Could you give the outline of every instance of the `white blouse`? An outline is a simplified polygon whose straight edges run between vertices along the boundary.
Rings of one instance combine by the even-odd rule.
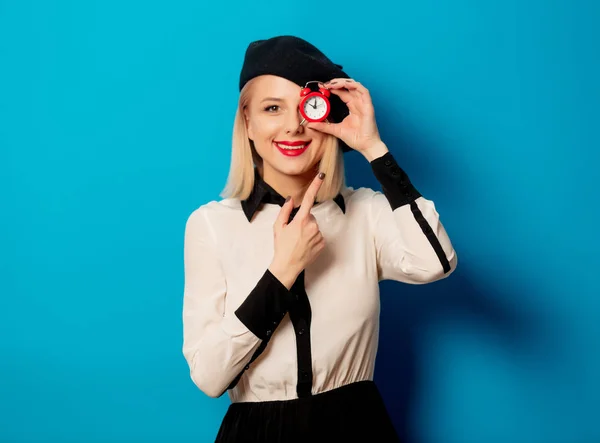
[[[399,196],[390,180],[400,172],[405,187],[408,180],[389,153],[383,159],[377,159],[376,175],[382,184],[386,194],[367,188],[342,188],[345,212],[333,199],[317,204],[311,210],[325,239],[326,247],[314,262],[305,269],[304,286],[310,302],[310,360],[312,364],[311,394],[324,392],[353,382],[373,379],[378,340],[380,306],[378,281],[389,279],[412,284],[423,284],[445,278],[456,268],[457,256],[433,203],[415,191],[407,201],[393,204],[393,195]],[[229,198],[207,203],[193,211],[186,223],[184,244],[183,353],[189,365],[192,381],[210,397],[219,397],[241,373],[238,383],[228,391],[232,402],[252,402],[298,398],[297,333],[287,313],[267,336],[253,331],[236,315],[236,311],[261,280],[272,260],[274,250],[273,225],[281,206],[271,203],[264,203],[249,222],[239,199]],[[268,347],[249,365],[254,354],[268,335]]]

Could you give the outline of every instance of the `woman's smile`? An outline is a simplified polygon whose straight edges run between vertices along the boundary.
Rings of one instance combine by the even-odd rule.
[[[281,153],[287,156],[298,156],[304,153],[308,148],[311,142],[310,141],[306,143],[299,142],[303,144],[283,142],[274,142],[274,144]]]

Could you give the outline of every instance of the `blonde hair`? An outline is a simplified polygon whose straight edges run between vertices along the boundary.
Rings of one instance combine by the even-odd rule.
[[[238,106],[234,121],[232,143],[232,152],[229,173],[226,185],[220,195],[224,198],[237,198],[243,200],[249,197],[254,185],[254,166],[256,166],[262,174],[262,159],[259,155],[249,139],[247,129],[244,112],[250,100],[252,85],[255,79],[251,79],[240,92]],[[316,197],[317,202],[322,202],[334,198],[345,185],[343,153],[339,146],[338,139],[332,135],[326,134],[323,140],[324,146],[324,154],[318,166],[318,172],[323,172],[327,175]]]

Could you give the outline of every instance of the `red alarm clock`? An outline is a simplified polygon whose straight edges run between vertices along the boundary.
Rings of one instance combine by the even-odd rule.
[[[309,81],[301,91],[300,94],[302,98],[299,105],[299,109],[303,119],[301,125],[307,121],[310,122],[320,122],[325,121],[331,110],[331,105],[329,99],[330,95],[330,91],[324,87],[319,87],[318,91],[313,91],[308,85],[311,83],[321,83],[317,81]]]

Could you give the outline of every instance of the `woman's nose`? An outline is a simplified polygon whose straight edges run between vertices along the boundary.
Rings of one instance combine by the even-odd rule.
[[[303,133],[304,131],[304,126],[300,124],[302,121],[302,117],[299,111],[298,109],[296,113],[291,113],[293,114],[288,120],[286,123],[287,126],[286,133]]]

